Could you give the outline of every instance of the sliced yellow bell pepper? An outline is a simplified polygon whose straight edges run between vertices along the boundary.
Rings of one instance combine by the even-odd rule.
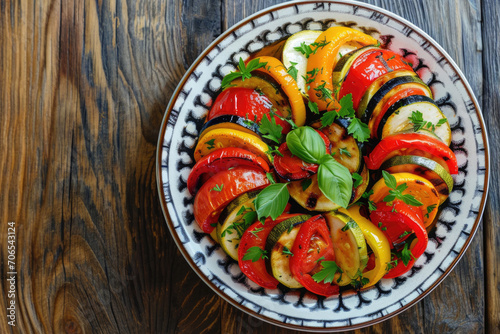
[[[372,250],[375,257],[375,268],[363,273],[363,277],[368,279],[369,283],[363,286],[364,288],[372,286],[378,282],[387,272],[387,265],[391,260],[391,251],[389,242],[384,234],[369,220],[361,215],[359,211],[360,210],[360,206],[356,204],[347,209],[341,208],[338,211],[342,212],[350,216],[358,225],[361,229],[368,244]]]
[[[258,57],[260,63],[267,63],[267,66],[254,70],[268,74],[277,82],[288,97],[291,110],[292,119],[297,126],[301,126],[305,125],[306,115],[306,110],[303,98],[296,81],[288,72],[286,68],[281,61],[276,58],[267,56]],[[282,115],[286,117],[289,115]]]
[[[368,45],[377,43],[376,39],[358,30],[346,27],[339,26],[335,26],[326,30],[318,36],[315,42],[319,44],[316,48],[315,52],[310,55],[307,64],[307,73],[315,78],[310,82],[308,89],[308,93],[310,100],[318,105],[319,110],[333,110],[339,108],[339,104],[333,96],[335,89],[333,85],[332,78],[333,70],[337,62],[337,55],[341,46],[346,43],[351,42],[356,42],[362,45]],[[330,92],[331,98],[326,92]]]
[[[267,162],[271,161],[268,154],[269,146],[258,137],[258,135],[254,135],[241,131],[232,129],[218,128],[207,132],[200,138],[194,151],[194,158],[196,162],[211,152],[219,148],[228,147],[232,147],[243,148],[263,158]]]

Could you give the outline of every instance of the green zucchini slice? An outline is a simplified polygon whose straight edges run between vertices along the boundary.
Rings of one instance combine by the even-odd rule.
[[[255,220],[248,221],[252,216],[251,212],[256,212],[253,201],[261,190],[257,190],[242,194],[228,204],[219,217],[216,229],[217,238],[223,250],[232,258],[238,262],[238,248],[241,237],[243,233],[256,219],[256,214],[252,214],[255,216]],[[249,215],[245,217],[246,214],[250,214]]]
[[[335,262],[343,271],[342,275],[338,274],[335,279],[339,285],[344,286],[349,284],[360,276],[367,264],[368,260],[367,247],[365,239],[361,229],[358,225],[352,218],[345,214],[337,211],[330,211],[324,215],[330,230],[335,256]]]
[[[422,117],[425,122],[430,122],[436,127],[433,131],[445,144],[450,145],[451,141],[451,131],[450,126],[446,117],[432,99],[426,96],[420,95],[413,95],[402,99],[397,102],[390,107],[383,116],[378,127],[378,138],[383,139],[383,138],[398,132],[413,128],[414,125],[411,120],[412,113],[418,111],[422,113]],[[444,120],[444,123],[438,123],[443,120]]]
[[[296,80],[300,91],[304,96],[307,96],[306,82],[305,78],[307,77],[307,64],[308,58],[301,52],[295,49],[300,47],[302,43],[308,45],[313,44],[322,31],[310,30],[304,30],[294,34],[288,38],[284,46],[282,55],[283,63],[288,70],[293,65],[297,70],[297,76]]]
[[[296,237],[300,229],[300,224],[302,223],[311,217],[310,215],[298,215],[285,220],[275,226],[271,231],[266,241],[266,249],[269,255],[269,262],[273,276],[282,284],[290,288],[301,288],[302,286],[293,276],[290,270],[289,263],[289,259],[291,255],[290,249],[291,250]]]

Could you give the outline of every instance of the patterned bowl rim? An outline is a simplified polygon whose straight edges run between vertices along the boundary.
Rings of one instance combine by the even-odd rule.
[[[455,62],[438,43],[420,28],[400,16],[389,11],[373,5],[350,0],[333,0],[311,1],[296,0],[268,7],[249,16],[229,28],[214,40],[197,58],[185,73],[171,97],[161,124],[157,146],[156,159],[156,171],[157,187],[164,216],[171,234],[179,250],[193,270],[211,289],[231,305],[252,316],[269,323],[282,327],[295,330],[318,332],[333,332],[358,329],[382,322],[410,308],[419,302],[441,283],[454,268],[465,253],[477,231],[483,215],[489,187],[489,171],[490,167],[489,154],[489,145],[487,131],[479,104],[466,78]],[[361,323],[347,326],[323,328],[296,325],[279,321],[262,315],[240,304],[226,295],[212,282],[203,274],[182,244],[173,226],[172,219],[168,211],[163,191],[163,181],[161,173],[161,160],[162,148],[167,122],[176,100],[188,79],[205,57],[222,41],[230,34],[252,21],[260,17],[281,9],[298,5],[321,3],[350,5],[360,7],[387,16],[396,21],[409,27],[426,40],[447,60],[464,85],[471,100],[474,104],[479,123],[482,129],[482,138],[484,143],[485,169],[484,191],[476,218],[470,234],[464,244],[460,252],[438,279],[412,301],[398,309],[381,317]]]

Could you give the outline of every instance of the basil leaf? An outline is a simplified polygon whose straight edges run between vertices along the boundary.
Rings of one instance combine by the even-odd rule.
[[[352,176],[347,168],[339,163],[330,155],[325,155],[321,160],[318,170],[318,182],[319,188],[325,196],[333,202],[345,208],[348,206],[352,195],[353,181]]]
[[[308,126],[303,126],[289,132],[286,137],[286,142],[291,153],[307,163],[318,163],[319,161],[326,153],[325,143],[319,134],[312,128]]]
[[[287,183],[276,183],[268,186],[259,193],[256,198],[254,203],[257,214],[259,220],[263,217],[270,217],[274,220],[283,213],[290,196],[287,187]]]

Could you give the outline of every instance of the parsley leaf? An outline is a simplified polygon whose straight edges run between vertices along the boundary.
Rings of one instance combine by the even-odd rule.
[[[228,73],[223,79],[220,86],[224,89],[224,88],[228,87],[233,80],[241,78],[242,81],[251,77],[251,71],[267,66],[267,62],[260,62],[259,58],[251,59],[246,66],[241,56],[239,60],[238,70],[240,71]]]
[[[352,156],[347,147],[343,147],[345,148],[339,148],[339,151],[340,155],[344,155],[343,154],[349,157],[351,157]]]
[[[352,176],[352,177],[354,181],[353,187],[356,188],[362,184],[363,183],[363,179],[361,175],[357,173],[353,173]]]
[[[355,111],[353,107],[352,93],[350,93],[340,98],[339,103],[341,107],[338,113],[340,117],[348,117],[352,118],[355,117]]]
[[[363,277],[361,272],[358,268],[357,276],[358,275],[356,279],[351,280],[351,283],[350,283],[355,289],[359,289],[363,287],[365,285],[369,283],[369,279],[365,277]]]
[[[357,141],[362,142],[367,142],[370,137],[370,131],[367,124],[366,124],[362,122],[357,118],[353,118],[350,123],[348,127],[348,133],[352,135]]]
[[[262,135],[262,137],[269,139],[279,144],[281,142],[282,132],[283,129],[281,125],[276,124],[276,121],[272,114],[270,114],[270,119],[265,115],[263,116],[259,125],[259,130]]]
[[[403,263],[406,267],[412,258],[415,259],[415,258],[411,252],[408,248],[408,243],[405,243],[404,247],[401,251],[401,253],[400,257],[403,262]]]
[[[330,100],[334,97],[332,96],[333,92],[329,88],[325,87],[326,85],[326,81],[323,81],[323,83],[315,88],[313,89],[317,92],[316,94],[319,99],[323,101],[327,101],[329,98]]]
[[[282,252],[282,254],[287,255],[293,256],[294,254],[285,246],[284,245]]]
[[[311,111],[312,112],[316,114],[319,114],[319,110],[318,106],[316,102],[313,102],[309,100],[308,102],[308,106]]]
[[[219,185],[217,184],[209,191],[214,191],[221,192],[223,188],[224,184]]]
[[[254,246],[249,248],[246,252],[243,257],[243,261],[250,260],[254,262],[258,261],[261,257],[264,259],[268,258],[267,253],[268,252],[264,250],[257,246]]]
[[[258,238],[260,237],[256,234],[262,231],[263,230],[265,229],[262,227],[258,227],[260,228],[256,228],[249,232],[251,233],[255,236],[254,237]]]
[[[204,143],[207,145],[207,149],[210,149],[208,150],[215,148],[215,139],[216,138],[212,139]]]
[[[405,183],[398,185],[395,177],[386,171],[384,170],[382,173],[386,186],[391,189],[388,195],[382,200],[385,202],[391,202],[397,199],[402,200],[406,204],[414,206],[420,206],[424,204],[417,200],[413,195],[401,193],[409,187]]]
[[[313,280],[319,283],[321,282],[328,283],[332,283],[335,275],[338,272],[342,274],[343,272],[341,268],[337,265],[335,261],[322,261],[320,264],[322,268],[319,272],[316,273],[312,276]]]
[[[305,43],[306,42],[302,42],[299,47],[294,47],[295,50],[301,53],[307,58],[313,53],[313,51],[310,45]]]
[[[299,63],[294,62],[290,62],[291,66],[287,69],[287,73],[294,78],[295,81],[297,81],[298,71],[298,69],[294,66],[298,64]]]

